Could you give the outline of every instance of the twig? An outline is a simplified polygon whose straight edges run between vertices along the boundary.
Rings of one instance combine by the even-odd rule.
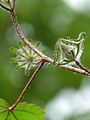
[[[36,76],[40,69],[41,69],[45,62],[52,63],[54,62],[54,60],[48,57],[42,53],[30,43],[27,39],[23,34],[20,28],[19,27],[16,17],[14,12],[15,10],[15,0],[13,0],[13,4],[11,8],[10,9],[5,6],[4,5],[0,3],[0,7],[1,7],[6,10],[10,12],[12,17],[13,22],[17,32],[20,37],[28,47],[29,47],[36,53],[41,57],[42,57],[42,60],[39,66],[34,73],[31,78],[26,85],[19,97],[15,103],[15,104],[8,108],[8,113],[6,117],[6,120],[7,120],[8,116],[10,112],[10,111],[14,110],[14,109],[19,103],[28,89],[31,84],[33,80]],[[59,67],[69,70],[75,72],[80,73],[85,75],[90,76],[90,71],[89,71],[78,63],[78,61],[76,61],[76,63],[81,69],[76,68],[66,65],[59,65]]]
[[[13,0],[13,6],[12,8],[14,11],[15,7],[15,0]]]
[[[41,57],[42,57],[43,60],[45,60],[45,62],[52,63],[54,62],[54,60],[48,57],[42,53],[30,43],[27,39],[23,34],[20,28],[19,27],[16,17],[14,12],[15,6],[15,0],[13,0],[13,9],[10,10],[9,8],[10,13],[11,12],[12,19],[17,32],[20,37],[28,47],[30,47],[34,52],[35,50],[35,54],[36,53]],[[83,74],[89,76],[90,76],[90,73],[89,73],[84,70],[77,68],[66,65],[61,65],[58,67],[64,68],[71,71]],[[2,5],[1,7],[3,7],[5,9]]]
[[[10,13],[11,9],[7,7],[0,3],[0,7],[1,7],[7,11],[9,11]]]
[[[53,61],[42,53],[31,44],[23,34],[19,27],[16,17],[14,11],[11,11],[12,19],[17,32],[20,37],[24,42],[26,45],[32,49],[34,49],[32,50],[36,52],[34,53],[36,53],[41,57],[43,57],[41,58],[47,61],[52,61],[53,63]]]
[[[59,65],[59,67],[66,69],[70,71],[71,71],[82,74],[89,76],[90,76],[90,74],[87,72],[78,68],[72,67],[73,66],[63,65]]]
[[[88,69],[81,65],[79,61],[75,60],[75,63],[82,69],[90,74],[90,71]]]
[[[25,37],[21,31],[18,24],[16,17],[13,10],[12,12],[11,10],[12,19],[14,23],[16,30],[20,37],[26,44],[28,46],[32,49],[34,50],[32,51],[35,51],[38,55],[42,57],[42,60],[43,58],[46,62],[53,63],[54,61],[54,60],[48,57],[42,53],[37,49],[29,42],[28,41],[26,37],[25,39]],[[80,69],[75,68],[67,65],[61,65],[58,67],[64,68],[71,71],[83,74],[90,76],[90,74]]]
[[[35,77],[44,64],[45,60],[44,62],[43,59],[41,63],[32,76],[23,90],[15,104],[8,108],[9,111],[12,111],[18,104],[21,100],[28,89],[32,82]]]

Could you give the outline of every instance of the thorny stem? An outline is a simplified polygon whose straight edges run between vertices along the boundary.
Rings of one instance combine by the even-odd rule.
[[[8,108],[9,111],[13,110],[18,104],[21,100],[26,92],[30,86],[33,80],[36,76],[37,74],[44,64],[45,61],[43,59],[41,63],[32,76],[25,87],[17,100],[15,104]]]
[[[16,17],[14,12],[15,8],[15,0],[13,0],[13,8],[12,8],[9,10],[7,9],[9,11],[10,11],[14,25],[18,34],[20,37],[28,47],[30,47],[34,52],[35,50],[35,54],[36,53],[41,57],[42,57],[43,60],[45,60],[45,62],[52,63],[54,62],[54,60],[48,57],[42,53],[30,43],[27,39],[23,34],[19,27]],[[59,65],[59,67],[69,70],[75,72],[80,73],[85,75],[90,76],[90,73],[86,72],[85,70],[81,70],[81,69],[66,65]],[[6,8],[0,5],[0,6],[6,10],[6,9]]]

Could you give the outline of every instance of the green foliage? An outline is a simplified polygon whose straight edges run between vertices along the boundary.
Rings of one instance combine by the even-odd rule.
[[[73,65],[72,61],[73,62],[76,60],[80,60],[81,54],[82,56],[83,48],[83,43],[85,39],[85,32],[81,32],[83,33],[80,33],[78,38],[76,39],[72,39],[68,38],[70,39],[65,39],[61,38],[59,39],[55,46],[55,51],[54,64],[57,63],[55,64],[62,65],[72,63]]]
[[[40,41],[38,41],[37,43],[36,41],[35,47],[38,48],[40,44]]]
[[[0,120],[43,120],[45,112],[44,114],[44,112],[41,108],[36,106],[32,104],[28,104],[26,103],[27,102],[19,103],[15,109],[11,111],[8,110],[9,106],[7,102],[2,99],[0,99]]]
[[[46,50],[40,50],[40,53],[41,51],[44,55],[46,52]]]
[[[17,48],[12,47],[12,48],[9,49],[14,53],[18,52],[17,51]]]

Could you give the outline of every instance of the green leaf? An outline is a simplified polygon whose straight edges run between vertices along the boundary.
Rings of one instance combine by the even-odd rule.
[[[29,69],[31,64],[29,63],[27,67],[27,69],[25,69],[25,75],[29,75],[30,70]]]
[[[35,47],[38,48],[40,44],[40,41],[39,41],[35,43]]]
[[[12,62],[25,62],[27,60],[23,59],[19,59],[16,57],[15,59],[14,57],[9,60]]]
[[[17,52],[17,48],[11,47],[10,50],[11,52],[16,53]]]
[[[27,40],[32,44],[32,39]]]
[[[40,50],[40,52],[42,52],[44,54],[48,51],[44,50]]]
[[[41,108],[36,106],[32,104],[27,104],[26,102],[20,103],[18,104],[14,110],[10,111],[8,110],[9,106],[7,102],[5,100],[1,99],[0,100],[0,120],[43,120],[44,119],[44,115],[45,113]]]
[[[28,54],[24,47],[24,44],[22,42],[18,42],[18,46],[22,49],[24,53],[28,56]]]
[[[21,64],[16,66],[16,69],[18,69],[26,64],[28,62],[25,62]]]
[[[21,49],[23,47],[23,43],[22,42],[18,42],[18,45]]]
[[[17,64],[16,69],[18,69],[22,66],[20,65],[18,65]]]
[[[29,74],[29,70],[27,69],[25,69],[25,75],[28,75]]]
[[[10,61],[13,62],[17,62],[17,59],[15,58],[11,58]]]

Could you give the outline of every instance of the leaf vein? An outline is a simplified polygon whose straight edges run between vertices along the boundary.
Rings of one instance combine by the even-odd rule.
[[[30,112],[25,110],[17,109],[13,110],[16,111],[18,111],[30,113],[36,115],[41,115],[33,112]]]

